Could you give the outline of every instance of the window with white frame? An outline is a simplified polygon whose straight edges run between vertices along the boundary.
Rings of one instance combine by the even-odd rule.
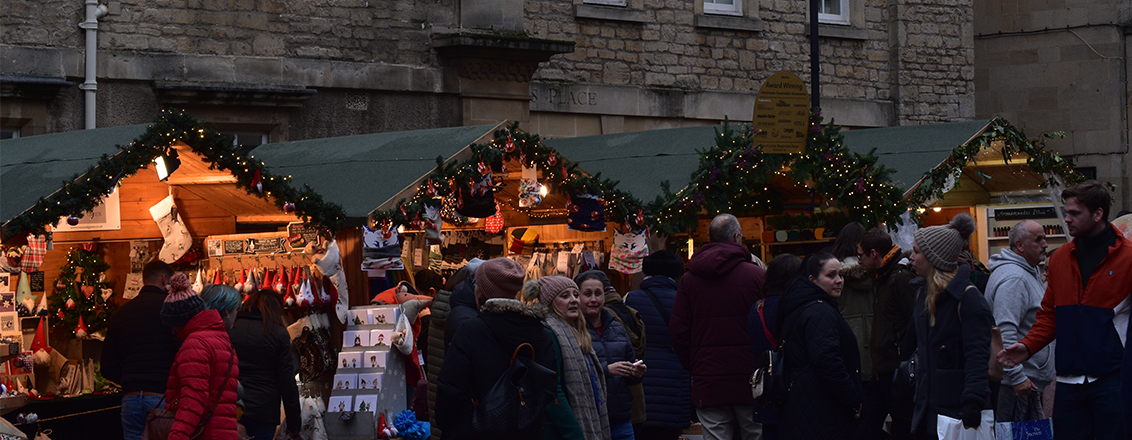
[[[704,13],[709,14],[742,15],[741,5],[743,0],[704,0]]]
[[[820,8],[818,18],[821,23],[837,24],[846,25],[850,24],[849,9],[849,0],[819,0]]]
[[[20,127],[8,126],[0,127],[0,139],[11,139],[20,137]]]
[[[627,0],[583,0],[584,5],[585,4],[601,5],[608,6],[614,6],[623,7],[627,6]]]
[[[233,143],[240,151],[247,152],[262,144],[268,143],[268,133],[246,132],[222,132],[225,134],[233,136]]]

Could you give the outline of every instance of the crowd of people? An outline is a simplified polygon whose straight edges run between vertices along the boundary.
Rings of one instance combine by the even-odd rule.
[[[900,249],[885,230],[853,224],[844,227],[830,248],[804,257],[782,253],[765,265],[749,252],[737,217],[721,213],[709,223],[709,239],[687,262],[670,251],[656,251],[643,260],[644,277],[636,291],[618,293],[602,270],[585,271],[574,278],[552,275],[532,278],[520,264],[508,258],[473,261],[449,278],[419,276],[433,304],[418,340],[428,376],[417,384],[417,417],[431,420],[434,438],[474,439],[510,426],[526,438],[595,440],[676,439],[696,420],[702,425],[703,439],[937,439],[944,420],[961,429],[986,429],[997,421],[1052,419],[1057,439],[1122,439],[1132,430],[1132,353],[1125,349],[1132,299],[1132,245],[1108,220],[1111,196],[1106,186],[1091,180],[1064,190],[1065,222],[1072,240],[1049,256],[1045,277],[1041,268],[1048,248],[1043,227],[1034,221],[1019,221],[1009,232],[1009,246],[990,257],[988,269],[970,253],[970,240],[976,226],[970,215],[958,214],[945,225],[916,229],[910,251]],[[243,298],[229,286],[208,286],[199,296],[190,290],[188,279],[160,262],[146,265],[142,292],[111,317],[102,374],[123,386],[122,422],[125,438],[139,438],[147,410],[163,404],[178,409],[171,438],[236,438],[237,377],[243,414],[239,421],[252,438],[274,438],[281,401],[286,414],[284,432],[296,437],[300,429],[291,348],[278,296],[265,290]],[[787,391],[783,401],[772,405],[751,395],[752,376],[763,353],[778,349],[785,359]],[[501,417],[484,409],[484,399],[500,399],[499,386],[523,384],[517,395],[521,405],[539,405],[538,418]],[[992,348],[998,334],[1004,348]]]

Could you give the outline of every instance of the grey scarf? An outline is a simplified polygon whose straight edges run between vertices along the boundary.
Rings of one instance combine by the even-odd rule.
[[[563,363],[563,381],[565,385],[565,394],[587,440],[607,440],[611,438],[606,402],[607,395],[604,372],[598,369],[601,365],[593,349],[583,355],[573,329],[566,321],[557,315],[550,313],[545,322],[554,333],[560,345]],[[595,398],[595,391],[592,380],[596,378],[599,400]]]

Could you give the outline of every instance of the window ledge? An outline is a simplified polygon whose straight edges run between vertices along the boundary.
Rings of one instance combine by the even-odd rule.
[[[763,26],[761,19],[755,18],[709,14],[695,14],[695,19],[694,26],[702,28],[707,28],[731,30],[761,31]]]
[[[819,36],[825,38],[835,38],[851,40],[868,40],[868,29],[847,25],[819,24]],[[805,35],[810,35],[810,28],[808,23],[805,28]]]
[[[577,18],[585,18],[627,22],[644,23],[648,21],[646,13],[642,10],[633,10],[620,7],[606,6],[583,4],[575,4],[574,15]]]

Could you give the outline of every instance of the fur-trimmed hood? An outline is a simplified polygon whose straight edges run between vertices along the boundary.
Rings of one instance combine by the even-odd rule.
[[[548,311],[547,306],[540,304],[535,304],[527,305],[515,299],[501,298],[488,299],[480,309],[481,313],[516,313],[541,320],[546,318]]]

